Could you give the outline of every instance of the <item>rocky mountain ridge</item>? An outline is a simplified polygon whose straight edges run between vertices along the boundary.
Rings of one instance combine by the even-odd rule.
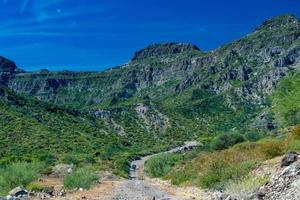
[[[289,127],[300,124],[299,90],[300,62],[300,20],[291,15],[284,15],[267,20],[253,32],[240,39],[209,52],[202,51],[194,45],[178,43],[166,43],[152,45],[135,53],[130,63],[101,72],[73,72],[69,71],[53,72],[46,70],[31,72],[22,71],[10,60],[0,56],[0,164],[9,164],[18,160],[32,162],[45,160],[51,164],[65,162],[102,165],[103,170],[109,170],[116,174],[127,177],[130,166],[130,161],[146,155],[165,151],[186,141],[196,140],[203,143],[205,148],[212,148],[215,141],[228,141],[229,145],[222,146],[215,149],[220,150],[243,141],[250,142],[244,144],[247,151],[256,146],[257,153],[278,154],[276,149],[288,143],[277,143],[273,141],[250,143],[263,137],[279,135]],[[268,159],[266,155],[261,155],[261,159]],[[265,152],[259,148],[267,148]]]
[[[97,73],[55,72],[46,71],[35,73],[21,73],[8,81],[9,88],[17,92],[37,97],[39,99],[63,105],[91,109],[99,108],[110,111],[111,107],[118,107],[131,116],[137,104],[149,102],[161,112],[165,112],[161,108],[176,95],[178,104],[184,111],[183,116],[190,109],[185,106],[186,93],[191,94],[191,105],[198,104],[206,98],[219,98],[224,102],[218,106],[223,109],[233,112],[240,111],[250,113],[256,112],[255,116],[268,112],[267,97],[271,95],[273,90],[280,80],[299,67],[300,59],[300,21],[293,15],[284,15],[267,20],[253,32],[242,38],[219,48],[211,52],[202,52],[196,46],[188,44],[174,43],[155,44],[137,52],[129,63],[119,68]],[[196,109],[193,114],[194,118],[212,118],[210,121],[216,120],[211,117],[212,113],[207,116],[208,111],[203,112]],[[258,126],[253,117],[249,116],[246,118],[253,118],[254,127]],[[269,121],[262,127],[266,128],[273,121]],[[174,113],[177,108],[169,108]],[[251,107],[256,109],[245,110]],[[137,113],[133,114],[138,117]],[[121,125],[123,129],[127,129]]]

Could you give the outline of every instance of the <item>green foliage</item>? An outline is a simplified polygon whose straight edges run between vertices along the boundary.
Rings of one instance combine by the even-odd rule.
[[[281,81],[279,85],[276,90],[272,96],[272,108],[278,121],[284,126],[289,125],[294,125],[300,123],[300,74],[296,73],[294,74],[290,74],[288,77]]]
[[[284,140],[265,139],[257,142],[245,142],[221,151],[207,152],[202,152],[192,159],[184,162],[177,162],[175,166],[173,166],[172,171],[167,174],[164,178],[170,179],[173,184],[179,184],[186,183],[193,184],[205,188],[214,188],[223,189],[229,182],[243,180],[243,178],[247,176],[252,169],[256,167],[259,163],[285,153],[286,151],[286,141]]]
[[[227,193],[240,199],[245,199],[249,198],[249,196],[253,195],[254,192],[262,186],[268,182],[268,180],[267,179],[263,177],[247,176],[239,180],[235,180],[228,182],[225,188],[226,192]]]
[[[151,157],[150,159],[146,161],[145,166],[145,171],[149,176],[154,177],[161,177],[168,173],[179,159],[179,155],[166,153],[163,153],[156,156]]]
[[[261,153],[263,153],[266,158],[266,159],[270,159],[283,154],[285,149],[285,145],[283,141],[274,140],[270,140],[266,142],[263,141],[262,144]]]
[[[67,154],[62,158],[62,162],[66,164],[71,164],[78,165],[80,162],[79,155],[73,154]]]
[[[244,136],[247,141],[249,141],[254,142],[259,140],[263,138],[264,136],[263,134],[259,132],[249,131],[247,132],[246,132]]]
[[[237,180],[242,177],[248,174],[251,169],[253,169],[256,163],[255,161],[246,161],[238,163],[235,163],[229,164],[221,160],[221,161],[216,160],[216,161],[212,163],[209,169],[210,170],[205,171],[200,179],[199,184],[201,187],[206,188],[223,188],[229,180]]]
[[[211,148],[215,150],[222,150],[234,145],[245,141],[245,137],[243,135],[236,133],[230,133],[226,134],[222,134],[218,136],[213,140],[212,140],[211,144]]]
[[[129,169],[129,160],[134,157],[160,152],[189,140],[206,140],[205,147],[215,150],[226,149],[219,154],[192,156],[179,159],[190,164],[195,159],[196,164],[189,167],[183,166],[184,170],[177,168],[177,158],[160,158],[167,163],[163,163],[158,159],[151,164],[159,170],[158,176],[162,176],[175,168],[177,177],[172,176],[172,182],[177,184],[187,181],[194,181],[210,187],[215,186],[235,177],[234,170],[245,173],[249,169],[246,161],[256,162],[279,155],[283,152],[281,142],[267,141],[238,145],[233,148],[228,148],[245,140],[257,141],[269,130],[254,130],[252,123],[271,104],[277,121],[283,126],[294,125],[300,122],[299,74],[292,74],[282,81],[270,99],[267,94],[270,88],[263,92],[259,92],[256,87],[262,77],[269,77],[276,70],[271,64],[281,59],[285,59],[286,54],[299,45],[299,41],[281,38],[292,38],[291,35],[299,35],[298,23],[286,23],[294,18],[285,16],[272,21],[270,30],[268,23],[245,37],[211,52],[200,52],[190,47],[182,52],[174,45],[157,45],[150,48],[124,67],[118,67],[102,72],[42,72],[17,74],[10,83],[20,93],[29,94],[42,100],[34,99],[28,96],[17,94],[6,88],[0,87],[0,164],[8,164],[18,161],[44,161],[48,167],[60,161],[80,166],[89,163],[108,169],[119,175],[126,177]],[[257,55],[257,51],[269,53],[270,47],[280,48],[282,53],[270,53],[270,62],[266,63]],[[212,172],[215,167],[217,171],[219,164],[214,162],[211,156],[218,157],[226,170],[217,177]],[[148,106],[147,112],[138,114],[135,106],[141,103]],[[290,148],[298,148],[298,140],[288,142]],[[206,175],[205,184],[198,180],[201,173]],[[251,96],[264,101],[261,105],[251,100]],[[249,145],[256,153],[256,158],[249,150]],[[96,111],[104,114],[98,117],[94,115]],[[239,167],[234,169],[232,165]]]
[[[291,131],[291,133],[288,138],[287,146],[287,150],[292,151],[299,151],[300,149],[300,126],[299,124],[295,126]]]
[[[79,168],[70,174],[65,176],[64,181],[64,187],[67,189],[81,188],[85,189],[89,189],[93,183],[95,181],[99,178],[97,174],[94,172],[92,168],[88,167],[82,167],[84,168]]]
[[[18,186],[22,186],[25,187],[30,183],[38,178],[42,169],[44,165],[40,163],[29,163],[17,162],[10,165],[4,166],[0,168],[0,194],[6,194],[12,189]]]
[[[44,190],[46,188],[44,186],[38,183],[34,182],[33,182],[29,184],[28,184],[26,188],[30,191],[40,192]]]

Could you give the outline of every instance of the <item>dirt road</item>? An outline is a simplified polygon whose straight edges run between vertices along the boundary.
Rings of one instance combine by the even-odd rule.
[[[145,162],[150,158],[158,154],[154,154],[149,156],[143,157],[138,160],[133,161],[131,164],[130,176],[130,180],[123,181],[115,190],[114,193],[113,200],[155,200],[182,200],[181,198],[173,196],[165,191],[162,191],[156,186],[147,181],[144,180],[144,175],[143,171]],[[183,146],[175,148],[164,153],[172,153],[184,151],[191,149],[200,145],[196,142],[186,142]]]
[[[154,154],[149,156],[143,157],[138,160],[133,161],[131,164],[130,179],[116,179],[108,178],[107,180],[103,180],[101,184],[97,185],[89,190],[80,192],[70,193],[63,197],[59,198],[55,198],[55,200],[78,200],[82,199],[91,200],[193,200],[201,200],[212,199],[210,198],[202,198],[208,195],[196,187],[178,187],[174,186],[167,182],[159,179],[151,179],[145,176],[144,171],[144,165],[147,160],[158,154]],[[186,151],[200,145],[199,143],[195,142],[186,142],[183,146],[172,149],[164,153],[172,153]]]

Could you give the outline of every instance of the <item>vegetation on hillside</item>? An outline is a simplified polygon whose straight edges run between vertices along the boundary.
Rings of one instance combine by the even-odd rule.
[[[43,170],[44,164],[40,163],[32,163],[20,162],[16,162],[9,165],[4,166],[0,167],[0,195],[5,195],[11,190],[17,186],[20,186],[25,187],[33,181],[39,177]]]
[[[94,170],[107,170],[127,178],[131,160],[139,156],[160,152],[189,140],[197,140],[204,143],[204,147],[199,150],[183,155],[162,154],[149,160],[146,165],[146,172],[152,176],[171,179],[174,184],[188,183],[207,188],[224,188],[224,184],[240,182],[252,183],[243,179],[258,163],[282,154],[289,149],[300,149],[297,127],[293,131],[292,137],[272,138],[277,133],[285,133],[286,128],[300,123],[300,77],[297,71],[300,53],[300,21],[293,16],[286,15],[267,21],[254,32],[238,40],[210,52],[200,52],[196,46],[171,44],[153,45],[138,52],[133,60],[127,64],[104,72],[54,72],[44,71],[29,73],[12,74],[0,89],[0,166],[4,175],[0,174],[0,192],[7,192],[15,183],[25,186],[42,172],[34,167],[29,180],[27,174],[20,174],[26,178],[16,183],[14,177],[5,185],[3,176],[11,174],[24,166],[42,162],[47,170],[57,163],[75,164],[78,169],[64,179],[66,188],[81,187],[89,188],[94,179]],[[99,166],[91,169],[81,169],[83,165]],[[22,163],[13,166],[17,161]]]
[[[68,175],[64,177],[64,187],[67,189],[81,188],[85,189],[89,189],[93,183],[94,182],[99,178],[97,174],[95,173],[91,167],[83,167],[75,170],[75,171]]]
[[[281,81],[278,87],[272,96],[272,100],[273,104],[272,108],[279,122],[282,126],[289,126],[293,125],[298,124],[300,123],[300,74],[298,73],[293,73],[288,76],[288,77]]]

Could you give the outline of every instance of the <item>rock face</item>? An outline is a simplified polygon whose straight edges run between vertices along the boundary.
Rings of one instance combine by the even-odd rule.
[[[7,82],[11,79],[13,78],[17,71],[17,67],[16,67],[15,63],[1,56],[0,57],[0,84],[5,85],[7,85]]]
[[[224,119],[225,124],[219,125],[224,127],[232,123],[225,120],[244,121],[250,129],[254,129],[274,131],[278,127],[271,117],[263,118],[258,117],[264,112],[265,117],[273,114],[269,110],[268,99],[280,81],[288,75],[292,70],[300,68],[300,22],[296,17],[289,15],[283,15],[266,21],[253,32],[236,41],[209,52],[202,52],[195,45],[176,43],[166,43],[152,45],[135,53],[131,61],[123,66],[97,73],[63,72],[52,72],[46,71],[22,74],[17,74],[14,78],[10,78],[8,84],[10,88],[19,93],[27,94],[40,99],[63,105],[70,105],[76,108],[88,108],[101,107],[105,112],[95,113],[102,118],[106,118],[109,125],[114,128],[118,135],[126,135],[129,130],[141,128],[141,131],[157,132],[163,130],[168,130],[173,127],[182,129],[183,133],[194,132],[204,127],[213,132],[216,126],[211,129],[210,124],[214,124],[217,119]],[[216,110],[222,110],[228,113],[243,113],[245,120],[236,115],[226,116],[220,116]],[[132,118],[131,123],[122,124],[120,117]],[[112,107],[123,110],[121,114],[111,112]],[[137,106],[139,103],[143,105],[153,104],[150,109],[145,110],[144,106]],[[227,128],[234,128],[238,126],[245,127],[240,123]],[[128,124],[136,124],[135,127],[128,128]],[[197,127],[189,126],[192,124],[202,124]],[[167,105],[169,109],[163,109]],[[124,102],[128,103],[125,107]]]
[[[281,16],[275,17],[266,21],[260,26],[255,30],[273,29],[278,27],[279,26],[285,26],[286,24],[290,24],[296,26],[294,27],[299,28],[299,22],[296,16],[292,15],[285,15]]]
[[[59,164],[53,167],[53,171],[51,175],[51,176],[56,177],[63,177],[68,174],[72,172],[74,166],[72,165],[63,164]]]
[[[185,52],[188,52],[192,50],[196,51],[200,51],[200,50],[197,46],[189,44],[177,43],[164,43],[162,44],[155,44],[150,46],[135,53],[135,54],[132,59],[133,61],[138,60],[139,60],[151,57],[165,56],[172,55]]]
[[[298,160],[297,159],[297,158],[299,154],[296,152],[290,152],[284,156],[281,162],[281,166],[283,167],[288,166]]]
[[[29,200],[29,195],[28,191],[21,187],[17,187],[15,188],[9,192],[9,193],[7,197],[0,197],[0,200]]]
[[[267,200],[271,199],[274,200],[296,200],[300,199],[300,165],[299,161],[297,161],[286,167],[277,175],[273,177],[269,183],[261,188],[258,192],[260,195],[260,199]]]
[[[88,94],[84,96],[84,102],[97,103],[101,103],[109,98],[114,102],[118,102],[119,99],[129,99],[135,96],[136,92],[154,86],[160,86],[171,81],[177,81],[178,83],[175,88],[171,87],[170,90],[176,90],[176,92],[182,92],[194,86],[201,87],[216,93],[221,93],[233,89],[238,96],[261,103],[263,99],[264,95],[269,95],[278,82],[286,75],[291,67],[300,63],[300,49],[299,45],[300,29],[300,24],[298,19],[293,16],[288,15],[274,18],[263,23],[256,31],[241,39],[211,52],[200,52],[196,46],[190,44],[172,43],[155,44],[139,51],[134,55],[131,62],[117,69],[110,70],[103,73],[53,73],[49,72],[45,73],[39,73],[23,76],[19,76],[10,82],[10,87],[14,90],[36,96],[39,98],[52,101],[59,103],[63,103],[76,100],[66,96],[69,92],[78,95],[84,91]],[[60,94],[62,90],[66,94]],[[104,84],[107,81],[108,85]]]

